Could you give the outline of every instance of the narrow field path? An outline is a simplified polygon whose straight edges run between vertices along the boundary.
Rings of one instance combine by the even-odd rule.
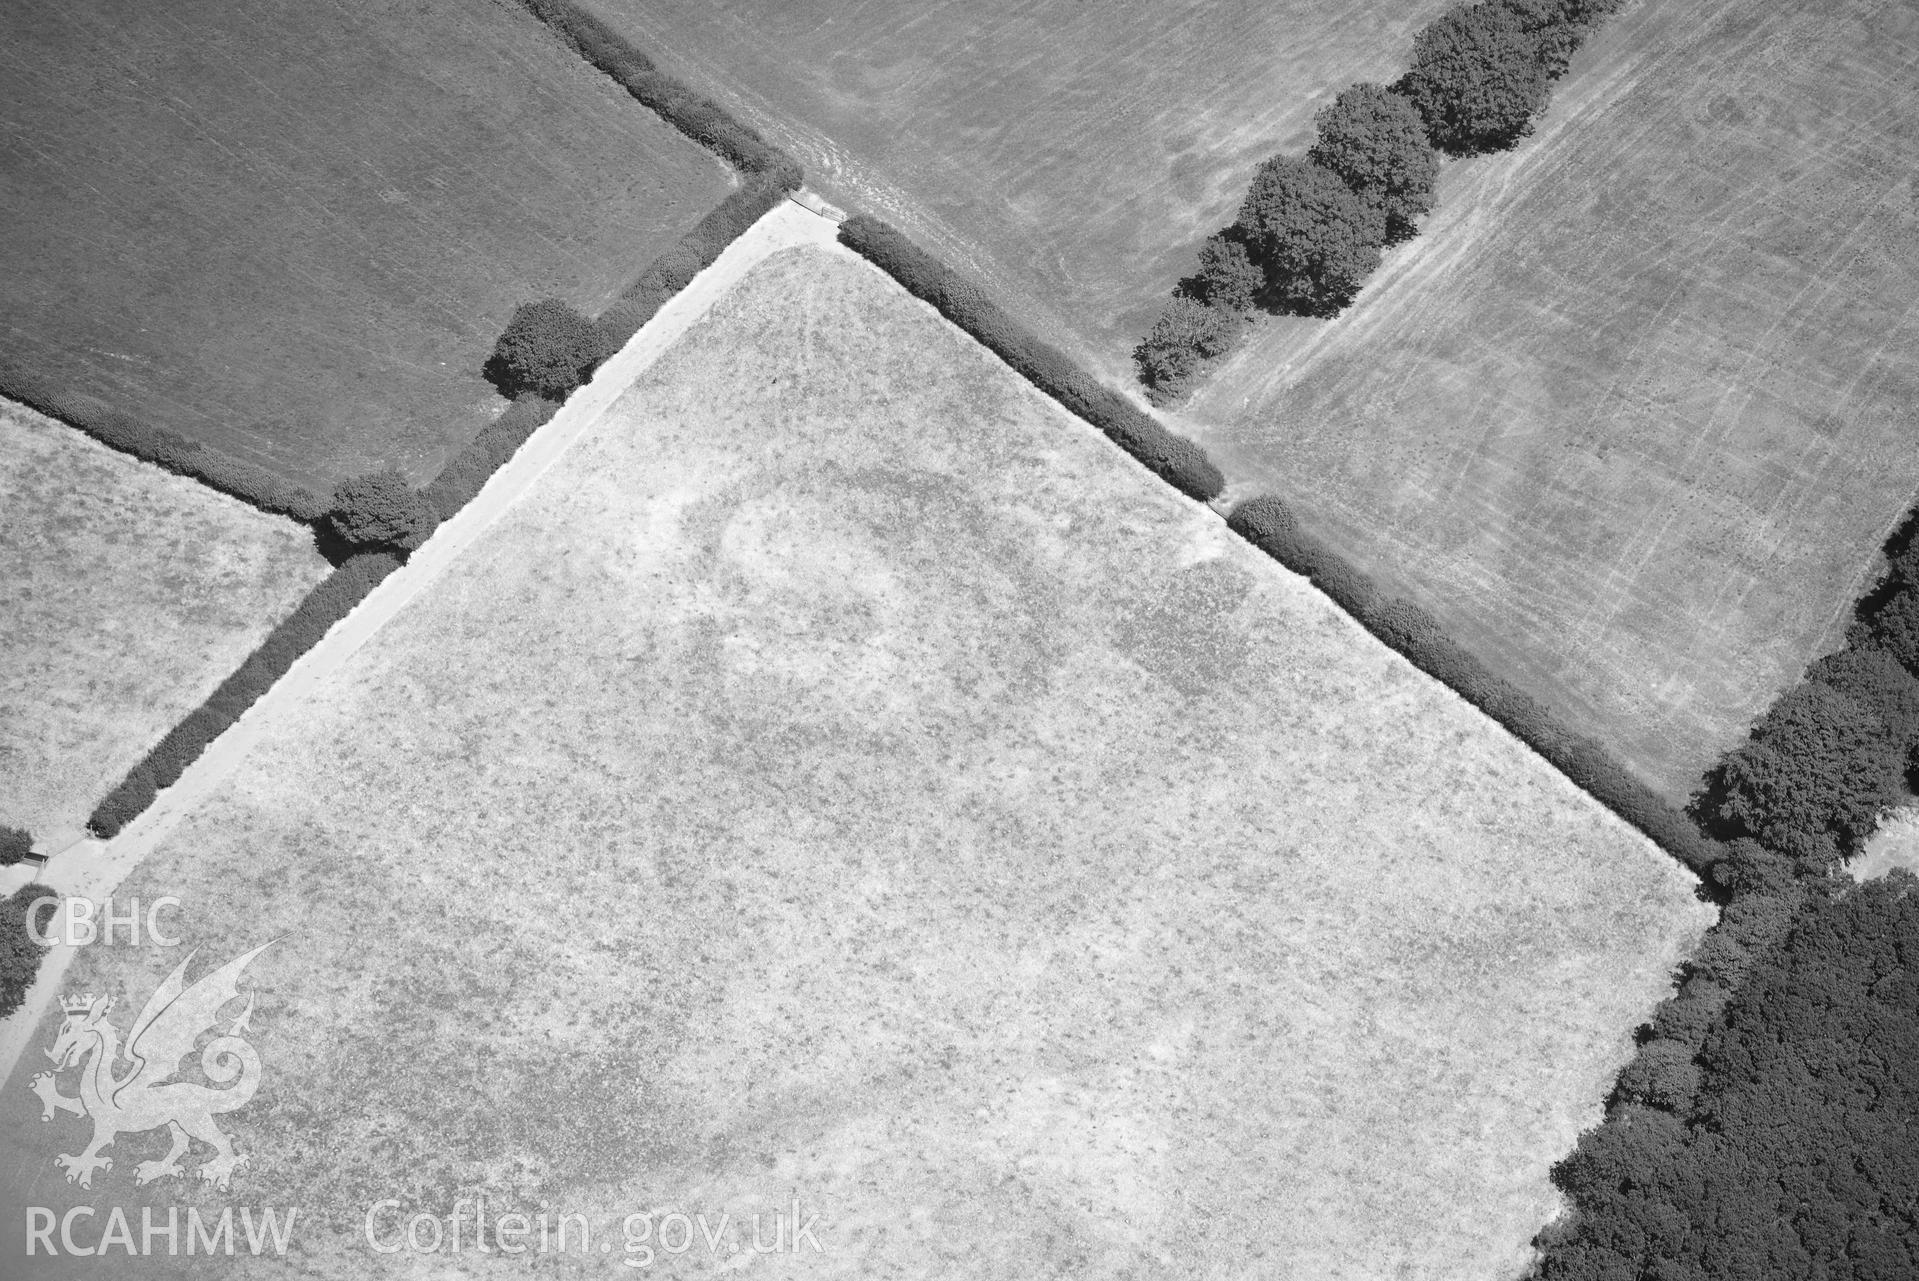
[[[677,294],[493,475],[475,498],[436,530],[430,541],[383,581],[201,755],[151,806],[110,841],[83,839],[53,855],[41,870],[27,863],[1,870],[0,893],[37,880],[66,897],[85,897],[101,905],[148,854],[229,775],[268,731],[300,715],[307,697],[389,621],[424,591],[528,490],[630,384],[761,260],[798,245],[836,246],[837,221],[790,199],[768,213]],[[50,950],[21,1008],[0,1023],[0,1082],[7,1082],[60,986],[75,948],[59,944]]]

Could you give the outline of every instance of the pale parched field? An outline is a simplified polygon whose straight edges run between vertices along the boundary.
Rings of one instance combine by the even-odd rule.
[[[1444,0],[1209,2],[1205,0],[976,0],[968,4],[902,5],[884,0],[589,0],[591,7],[672,70],[729,106],[801,160],[810,184],[854,209],[883,217],[950,262],[979,276],[1003,304],[1113,378],[1131,380],[1130,355],[1177,280],[1193,270],[1199,241],[1233,219],[1255,167],[1274,152],[1310,145],[1312,115],[1352,81],[1396,79],[1410,56],[1412,33],[1446,6]]]
[[[1647,4],[1612,21],[1575,65],[1539,135],[1511,155],[1446,167],[1435,220],[1336,323],[1273,322],[1178,417],[1228,473],[1232,493],[1283,493],[1353,557],[1433,610],[1475,651],[1677,799],[1812,658],[1836,645],[1854,598],[1879,570],[1878,546],[1919,488],[1913,410],[1919,391],[1919,189],[1910,164],[1919,147],[1919,11],[1901,5],[1714,0],[1700,5]]]
[[[757,267],[417,603],[369,642],[315,701],[301,732],[272,735],[119,891],[183,898],[177,928],[207,966],[264,943],[250,1035],[265,1066],[260,1094],[227,1122],[252,1160],[224,1199],[164,1181],[136,1191],[124,1171],[163,1141],[132,1137],[91,1192],[61,1184],[50,1161],[84,1137],[76,1121],[44,1127],[20,1076],[0,1103],[9,1202],[302,1206],[293,1268],[334,1277],[517,1274],[529,1261],[472,1251],[453,1256],[375,1255],[364,1236],[368,1208],[385,1199],[445,1221],[459,1199],[589,1217],[593,1252],[539,1260],[571,1276],[629,1257],[620,1221],[635,1211],[703,1213],[722,1253],[798,1203],[823,1248],[755,1260],[759,1276],[1431,1278],[1515,1276],[1555,1203],[1545,1172],[1589,1123],[1675,963],[1712,917],[1678,867],[1478,714],[1374,641],[1329,603],[1058,409],[873,269],[840,251],[799,249]],[[128,1016],[185,950],[90,948],[77,959],[67,989],[117,993]],[[703,1240],[652,1272],[708,1276],[717,1262]],[[405,1219],[380,1211],[374,1239],[390,1245]],[[18,1216],[2,1217],[0,1251],[20,1249]],[[116,1256],[85,1260],[94,1274],[131,1275]]]
[[[304,527],[102,446],[72,429],[12,402],[0,401],[0,823],[28,827],[36,836],[75,835],[96,803],[157,740],[225,678],[328,570]]]

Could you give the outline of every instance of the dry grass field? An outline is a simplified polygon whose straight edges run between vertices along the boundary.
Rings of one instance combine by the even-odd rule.
[[[511,0],[16,0],[0,7],[0,321],[0,345],[21,369],[326,492],[337,478],[389,460],[423,481],[498,411],[500,402],[478,371],[515,304],[550,293],[597,310],[726,194],[723,168],[563,47]]]
[[[0,400],[0,823],[27,827],[40,837],[76,832],[100,798],[144,752],[227,676],[329,568],[313,549],[311,531],[107,448],[24,407]]]
[[[626,1254],[625,1214],[703,1213],[721,1252],[798,1203],[822,1250],[744,1258],[654,1253],[653,1274],[703,1276],[751,1261],[753,1276],[1430,1278],[1513,1276],[1555,1202],[1544,1175],[1597,1111],[1637,1023],[1710,916],[1677,866],[1480,716],[1031,388],[871,268],[841,251],[797,249],[756,267],[452,568],[323,688],[299,733],[274,733],[118,892],[182,897],[177,927],[207,966],[264,943],[250,1034],[265,1067],[260,1094],[225,1121],[251,1159],[226,1196],[126,1177],[161,1139],[132,1137],[90,1192],[62,1184],[49,1159],[84,1134],[72,1119],[44,1127],[21,1078],[0,1094],[0,1171],[8,1204],[301,1206],[292,1270],[306,1276],[518,1276],[530,1260],[474,1252],[428,1258],[372,1253],[366,1210],[386,1198],[445,1222],[463,1197],[504,1210],[586,1215],[593,1250],[538,1260],[555,1274],[600,1274]],[[134,1009],[185,950],[92,947],[77,957],[67,990],[113,993]],[[91,1275],[170,1276],[185,1260],[121,1258],[84,1259]],[[18,1259],[20,1216],[4,1215],[0,1258]],[[375,1239],[390,1245],[405,1219],[380,1210]]]
[[[1919,390],[1919,113],[1919,11],[1905,5],[1717,0],[1690,6],[1647,4],[1613,21],[1577,62],[1539,136],[1512,155],[1448,166],[1436,219],[1336,323],[1272,322],[1181,415],[1241,492],[1268,489],[1292,498],[1353,557],[1427,605],[1464,641],[1582,730],[1598,733],[1649,781],[1679,797],[1811,658],[1835,644],[1849,606],[1875,571],[1878,545],[1919,487],[1914,411]]]
[[[1233,217],[1255,167],[1275,151],[1307,145],[1313,112],[1351,81],[1393,78],[1404,68],[1413,31],[1446,6],[1444,0],[1213,2],[1205,0],[977,0],[970,4],[902,5],[882,0],[589,0],[592,7],[673,70],[736,111],[801,160],[810,183],[841,203],[883,217],[947,260],[985,279],[997,298],[1044,333],[1119,379],[1132,377],[1127,353],[1150,325],[1172,284],[1191,270],[1200,240]]]

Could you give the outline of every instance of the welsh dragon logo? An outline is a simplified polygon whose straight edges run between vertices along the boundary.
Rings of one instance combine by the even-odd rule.
[[[68,1181],[90,1188],[95,1169],[112,1169],[112,1160],[100,1154],[120,1135],[167,1127],[172,1145],[164,1158],[139,1162],[135,1168],[136,1185],[183,1173],[180,1162],[193,1138],[213,1147],[216,1153],[197,1169],[200,1178],[225,1191],[233,1171],[249,1162],[214,1123],[215,1115],[240,1109],[252,1099],[261,1078],[260,1056],[242,1035],[248,1030],[254,1001],[249,990],[245,1006],[220,1033],[221,1009],[240,996],[237,978],[270,942],[233,959],[187,986],[184,975],[194,956],[190,953],[148,999],[128,1034],[124,1056],[131,1066],[116,1076],[121,1054],[118,1030],[107,1018],[112,998],[62,998],[65,1019],[47,1056],[57,1065],[54,1071],[36,1073],[29,1086],[42,1100],[44,1123],[60,1112],[89,1117],[95,1125],[92,1140],[80,1154],[55,1156]],[[201,1064],[207,1078],[226,1089],[171,1079],[201,1033],[220,1032],[201,1049]],[[58,1091],[58,1074],[76,1066],[81,1072],[78,1097],[67,1097]]]

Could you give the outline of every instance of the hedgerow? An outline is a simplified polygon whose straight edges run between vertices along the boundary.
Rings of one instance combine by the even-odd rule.
[[[771,176],[788,191],[800,186],[800,171],[796,162],[718,104],[659,71],[649,58],[618,32],[571,0],[520,0],[525,7],[568,43],[576,52],[676,128],[744,172]]]
[[[1099,429],[1142,464],[1189,496],[1207,502],[1224,488],[1224,477],[1195,443],[1174,434],[1122,395],[1101,385],[1061,351],[1044,342],[1006,314],[971,281],[955,273],[888,224],[865,215],[856,215],[840,225],[839,240],[892,276],[911,293],[929,303],[1053,399]]]
[[[203,704],[173,728],[96,808],[88,827],[98,837],[111,838],[151,804],[157,788],[171,785],[194,760],[277,680],[401,562],[392,552],[369,552],[353,556],[317,585]]]
[[[0,394],[70,425],[111,448],[189,478],[269,512],[286,515],[305,522],[319,518],[327,508],[325,498],[256,466],[173,432],[147,424],[82,393],[62,390],[0,361]]]
[[[19,1008],[36,975],[47,948],[36,941],[28,929],[28,910],[35,901],[44,898],[58,898],[56,891],[43,884],[31,883],[20,888],[0,902],[0,1018],[5,1018]],[[34,923],[42,934],[46,933],[53,904],[41,908],[41,919]]]
[[[1722,849],[1593,740],[1570,733],[1541,704],[1486,669],[1471,652],[1456,643],[1428,613],[1409,601],[1384,598],[1370,578],[1316,537],[1302,529],[1294,513],[1278,498],[1264,495],[1239,503],[1228,517],[1228,527],[1291,570],[1305,576],[1373,634],[1504,727],[1595,798],[1687,866],[1700,873],[1725,856]]]
[[[668,252],[654,261],[596,321],[608,354],[622,346],[675,294],[720,256],[729,245],[780,202],[793,190],[783,173],[752,173]]]
[[[549,421],[560,405],[537,396],[521,396],[449,461],[432,483],[422,491],[442,522],[450,518],[478,493],[495,471],[508,460],[538,427]]]
[[[27,858],[32,852],[32,838],[30,833],[22,829],[0,825],[0,866],[16,864]]]
[[[1355,618],[1363,621],[1373,614],[1380,599],[1371,579],[1312,535],[1301,529],[1294,514],[1278,498],[1258,497],[1239,503],[1228,516],[1229,528],[1292,571],[1306,577]]]
[[[802,181],[798,165],[712,102],[658,72],[650,60],[597,18],[565,0],[522,0],[523,5],[594,65],[677,128],[743,170],[743,182],[666,253],[657,258],[605,313],[592,322],[555,299],[520,307],[489,361],[488,372],[514,402],[449,462],[433,482],[417,492],[395,472],[345,481],[329,500],[301,492],[294,507],[274,507],[313,522],[322,519],[345,544],[360,549],[323,580],[210,697],[169,732],[96,807],[88,826],[101,837],[115,836],[281,676],[442,521],[453,516],[559,407],[557,402],[587,378],[596,364],[624,344],[657,309]],[[179,440],[177,449],[193,454],[200,447]]]

